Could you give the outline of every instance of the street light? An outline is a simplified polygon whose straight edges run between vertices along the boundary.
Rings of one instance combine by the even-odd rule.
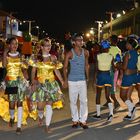
[[[113,14],[115,13],[111,12],[107,12],[105,13],[110,15],[110,35],[112,35],[112,26]]]
[[[138,8],[139,4],[137,1],[138,0],[134,0],[134,7],[137,8]]]
[[[102,27],[103,21],[96,21],[97,24],[98,22],[98,42],[100,42],[100,35],[101,31],[100,28]]]
[[[107,24],[108,22],[106,19],[105,23]]]
[[[123,9],[123,15],[126,13]]]
[[[26,23],[26,21],[29,25],[29,33],[31,36],[31,23],[36,21],[34,20],[24,20],[23,23]]]
[[[30,29],[36,28],[37,30],[37,35],[39,41],[39,31],[40,27],[39,26],[35,26]]]
[[[10,35],[12,38],[12,26],[13,16],[11,15],[16,14],[18,13],[16,12],[10,12],[9,16],[10,18],[9,23],[10,21]]]
[[[87,32],[86,37],[88,37],[89,39],[90,35],[89,32],[88,34]]]
[[[37,34],[38,38],[39,41],[39,26],[36,26],[36,29],[38,30]]]
[[[95,29],[97,31],[99,30],[93,27],[90,29],[93,30],[95,33]]]
[[[91,34],[92,34],[93,36],[94,32],[91,28],[90,33]]]
[[[121,14],[119,12],[117,15],[117,18],[121,17]]]

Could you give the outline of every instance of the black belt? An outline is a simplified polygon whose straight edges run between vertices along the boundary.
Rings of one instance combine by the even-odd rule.
[[[99,73],[110,73],[110,69],[109,71],[104,71],[98,70]]]

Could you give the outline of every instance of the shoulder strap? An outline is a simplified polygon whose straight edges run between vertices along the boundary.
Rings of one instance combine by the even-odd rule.
[[[82,48],[82,55],[85,56],[85,49]]]
[[[73,47],[71,50],[73,57],[72,55],[72,60],[75,56],[75,53]]]

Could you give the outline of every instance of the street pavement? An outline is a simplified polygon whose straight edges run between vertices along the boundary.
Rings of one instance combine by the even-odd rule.
[[[108,112],[109,112],[108,108],[102,107],[101,110],[101,117],[102,117],[100,121],[94,120],[92,116],[96,114],[95,101],[95,86],[93,83],[92,79],[92,75],[91,73],[91,78],[88,87],[88,104],[89,114],[87,122],[89,126],[89,129],[83,130],[80,126],[76,129],[72,128],[71,125],[71,119],[69,101],[68,93],[67,89],[63,89],[63,90],[65,97],[65,104],[63,109],[57,110],[55,109],[54,111],[51,125],[52,133],[48,134],[44,132],[45,125],[41,127],[38,126],[38,122],[30,118],[28,120],[28,125],[26,126],[22,126],[22,133],[21,135],[17,135],[15,131],[16,129],[16,123],[13,128],[9,128],[8,123],[3,121],[0,117],[0,140],[139,140],[140,138],[140,107],[137,107],[135,119],[132,121],[123,121],[123,118],[127,113],[126,105],[123,103],[119,96],[119,88],[117,89],[117,93],[116,95],[121,105],[121,107],[115,112],[114,113],[114,118],[112,122],[110,123],[107,122]],[[132,97],[132,98],[135,104],[138,100],[137,92],[135,91],[134,90]],[[106,101],[105,100],[104,92],[103,90],[101,102],[102,106]]]

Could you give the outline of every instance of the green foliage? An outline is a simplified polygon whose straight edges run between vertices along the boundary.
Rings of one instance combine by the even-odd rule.
[[[23,36],[25,42],[30,42],[31,40],[31,34],[30,36],[29,32],[25,32],[24,31]]]

